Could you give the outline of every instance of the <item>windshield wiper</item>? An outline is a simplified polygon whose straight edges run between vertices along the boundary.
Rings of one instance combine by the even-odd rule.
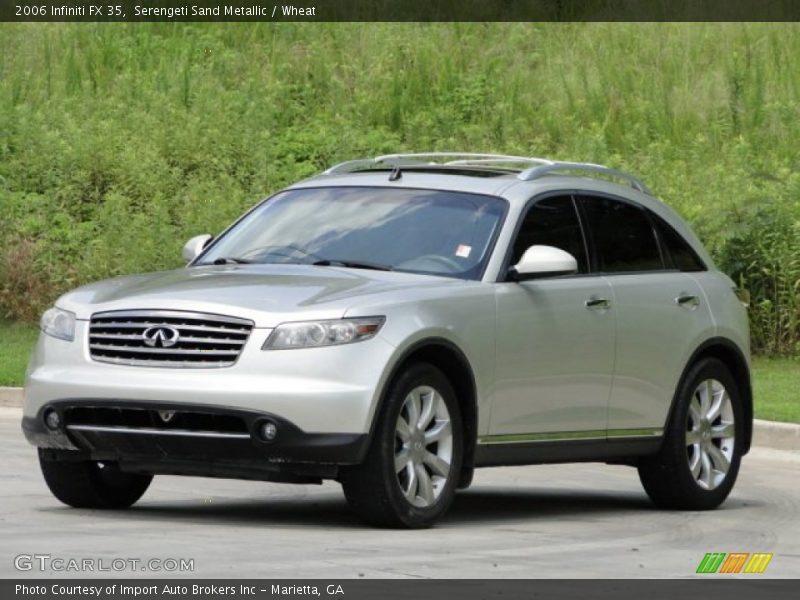
[[[315,266],[340,266],[352,268],[367,269],[385,271],[390,271],[394,270],[391,266],[377,263],[362,261],[327,259],[323,259],[310,263]]]
[[[231,264],[253,264],[254,261],[246,259],[234,257],[221,257],[216,259],[210,263],[203,263],[206,264],[220,265]]]

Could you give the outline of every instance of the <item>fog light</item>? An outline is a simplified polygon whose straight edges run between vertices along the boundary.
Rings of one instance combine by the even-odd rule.
[[[266,441],[273,441],[276,437],[278,432],[276,424],[270,421],[268,421],[263,423],[260,427],[260,434],[262,438]]]
[[[60,416],[56,410],[51,409],[46,412],[44,419],[46,425],[49,429],[53,430],[57,430],[60,428],[61,422]]]

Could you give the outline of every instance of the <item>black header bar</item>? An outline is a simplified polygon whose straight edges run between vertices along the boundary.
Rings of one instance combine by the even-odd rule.
[[[796,0],[217,0],[0,0],[0,21],[33,22],[173,22],[211,21],[226,22],[364,22],[377,21],[402,22],[406,21],[425,22],[472,21],[509,22],[623,21],[634,22],[671,21],[800,21],[800,1]]]

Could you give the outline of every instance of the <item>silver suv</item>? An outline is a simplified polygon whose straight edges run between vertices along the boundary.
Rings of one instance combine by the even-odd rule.
[[[386,156],[343,163],[280,192],[254,207],[219,236],[197,236],[183,248],[188,267],[166,272],[122,277],[82,287],[63,296],[42,316],[41,334],[27,373],[23,431],[38,451],[44,478],[56,498],[73,507],[123,508],[139,500],[155,474],[215,476],[298,483],[339,480],[350,504],[368,523],[415,528],[432,524],[449,508],[457,489],[469,486],[475,467],[585,461],[636,466],[646,492],[659,507],[706,510],[718,506],[730,492],[751,439],[752,405],[746,296],[720,271],[685,223],[632,176],[597,165],[498,155],[436,153]]]

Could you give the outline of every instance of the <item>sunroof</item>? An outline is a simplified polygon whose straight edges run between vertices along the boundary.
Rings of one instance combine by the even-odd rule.
[[[407,165],[399,167],[402,172],[410,172],[414,171],[421,172],[488,178],[509,175],[513,175],[519,172],[518,170],[474,167],[469,168],[462,166],[428,165]],[[382,172],[391,172],[393,168],[372,168],[353,171],[357,173]]]

